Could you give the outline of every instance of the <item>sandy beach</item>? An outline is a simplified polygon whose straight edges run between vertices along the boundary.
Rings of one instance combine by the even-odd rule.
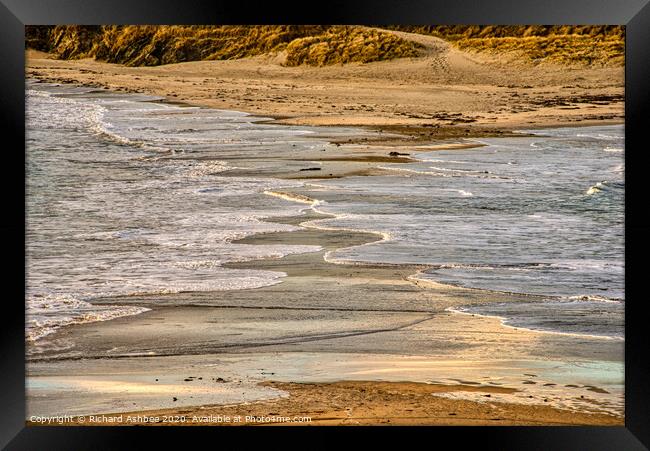
[[[274,123],[309,125],[337,125],[370,127],[376,130],[395,131],[407,135],[398,140],[375,138],[378,142],[402,145],[437,139],[503,135],[513,129],[622,122],[624,111],[624,67],[559,66],[545,63],[536,65],[520,61],[514,56],[477,54],[460,51],[440,38],[394,31],[398,35],[422,44],[424,56],[365,64],[354,64],[320,67],[285,67],[281,56],[271,57],[262,56],[237,60],[192,62],[151,67],[129,67],[90,60],[56,60],[43,53],[29,50],[27,54],[27,76],[49,81],[79,83],[129,92],[141,92],[164,96],[170,100],[216,108],[231,109],[274,118]]]
[[[511,426],[521,425],[562,426],[580,425],[621,426],[620,420],[610,415],[577,413],[541,405],[529,405],[495,402],[489,402],[492,397],[515,390],[496,387],[479,387],[459,384],[455,386],[407,382],[346,382],[328,383],[291,383],[269,382],[262,385],[288,392],[288,397],[277,400],[230,406],[204,406],[192,408],[126,412],[118,414],[90,415],[81,420],[74,419],[61,425],[88,426],[139,425],[170,426],[187,425],[199,426],[204,425],[245,426],[268,425],[338,426],[371,425],[416,426],[463,426],[482,425]],[[445,394],[453,394],[460,392],[471,393],[484,400],[474,401],[443,398]],[[41,425],[36,421],[27,424]]]
[[[218,424],[218,415],[266,415],[275,411],[282,416],[309,416],[314,424],[622,424],[622,386],[618,378],[623,341],[536,332],[503,326],[500,319],[450,313],[446,308],[484,302],[517,302],[521,297],[440,285],[417,285],[407,278],[422,268],[345,265],[326,263],[322,255],[329,250],[376,240],[377,235],[307,228],[303,231],[264,234],[246,238],[243,243],[277,242],[297,244],[320,244],[324,251],[229,265],[286,272],[282,284],[256,289],[106,299],[106,303],[149,307],[150,312],[100,323],[81,324],[59,330],[50,344],[29,358],[28,369],[39,412],[53,414],[61,410],[77,415],[136,413],[136,407],[149,416],[208,416],[208,422]],[[268,220],[302,223],[319,218],[312,216]],[[383,381],[364,399],[370,380]],[[452,399],[439,399],[430,393],[452,393]],[[188,424],[205,424],[205,420],[187,420]],[[270,419],[260,424],[281,424]]]
[[[301,189],[281,189],[267,194],[289,198],[306,207],[300,215],[268,218],[264,221],[300,227],[298,231],[261,233],[233,242],[247,245],[272,244],[321,246],[321,251],[224,264],[226,268],[278,271],[286,274],[278,284],[252,289],[108,297],[92,303],[145,307],[150,310],[133,316],[60,328],[43,343],[30,344],[27,361],[29,425],[41,425],[38,417],[66,413],[77,417],[64,424],[86,425],[143,424],[175,425],[160,418],[184,418],[182,424],[203,425],[261,424],[324,425],[623,425],[623,340],[535,331],[503,325],[501,318],[455,313],[453,307],[520,301],[523,296],[413,280],[427,265],[334,264],[326,259],[329,252],[383,239],[379,234],[320,227],[317,221],[327,217],[309,208],[312,201]],[[263,173],[266,177],[304,181],[390,174],[381,164],[410,163],[418,152],[481,146],[470,138],[512,135],[517,129],[621,123],[623,119],[623,68],[594,68],[526,64],[513,60],[463,52],[435,37],[394,32],[424,45],[425,57],[331,67],[284,67],[280,57],[258,57],[229,61],[202,61],[151,67],[128,67],[89,60],[58,60],[32,49],[26,53],[26,76],[49,83],[70,83],[161,96],[172,102],[246,112],[270,118],[273,124],[358,127],[358,134],[332,136],[322,131],[329,145],[287,159],[287,167]],[[260,172],[236,167],[222,174],[234,177],[258,176]],[[532,302],[543,298],[529,295],[525,298]],[[241,416],[241,423],[223,420]],[[106,415],[93,421],[89,415]]]

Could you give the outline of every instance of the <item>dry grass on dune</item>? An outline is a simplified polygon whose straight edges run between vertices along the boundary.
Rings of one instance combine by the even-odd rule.
[[[26,27],[26,47],[49,52],[62,59],[90,58],[132,66],[151,66],[189,61],[237,59],[259,55],[286,52],[286,65],[295,66],[304,64],[317,66],[357,62],[363,63],[403,57],[418,57],[418,45],[382,31],[348,26],[293,26],[80,26]]]
[[[416,44],[402,39],[391,34],[370,29],[364,29],[352,27],[333,27],[323,34],[297,39],[291,42],[286,48],[287,54],[286,64],[292,66],[304,64],[320,66],[334,64],[356,62],[362,63],[408,57],[417,57],[419,53]]]
[[[26,27],[26,47],[52,53],[60,59],[95,58],[103,61],[131,66],[151,66],[189,61],[238,59],[265,54],[275,55],[283,53],[286,66],[312,65],[317,66],[351,63],[364,63],[418,56],[420,45],[411,41],[382,30],[356,26],[298,25],[273,26],[30,26]],[[625,27],[619,26],[389,26],[385,28],[439,37],[466,51],[513,55],[529,61],[596,66],[620,66],[624,64],[625,42]]]
[[[578,25],[518,26],[477,26],[404,26],[388,27],[403,31],[436,36],[446,40],[462,50],[495,53],[508,53],[515,52],[529,60],[537,62],[546,61],[564,64],[576,64],[600,66],[620,66],[624,64],[625,46],[625,27],[609,25],[583,26]]]
[[[625,60],[624,43],[616,40],[605,39],[594,42],[590,36],[552,36],[550,37],[498,38],[476,39],[466,39],[455,42],[460,49],[474,51],[486,51],[494,53],[509,52],[519,52],[531,60],[536,61],[548,61],[565,64],[578,64],[608,66],[622,66]]]

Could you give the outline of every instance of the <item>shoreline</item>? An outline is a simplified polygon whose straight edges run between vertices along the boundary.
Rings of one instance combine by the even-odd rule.
[[[128,67],[91,60],[56,60],[47,54],[31,50],[26,52],[26,74],[47,81],[82,84],[116,91],[157,95],[171,101],[206,107],[239,111],[267,118],[267,123],[290,125],[360,127],[380,133],[398,133],[399,138],[375,138],[374,145],[394,146],[491,136],[509,136],[514,130],[554,127],[621,123],[624,119],[624,84],[613,80],[623,80],[624,68],[567,68],[563,66],[541,67],[482,57],[445,46],[441,50],[439,38],[411,35],[430,49],[430,53],[419,58],[329,67],[284,67],[272,58],[256,57],[239,60],[190,62],[150,67]],[[345,143],[370,143],[372,139],[360,138]]]
[[[418,270],[404,279],[418,286],[427,286],[432,289],[443,288],[449,289],[472,290],[482,294],[490,294],[503,297],[521,297],[543,301],[562,298],[562,296],[553,296],[537,294],[502,291],[462,286],[416,278],[419,274],[427,270],[436,268],[438,265],[417,264],[381,263],[383,264],[359,261],[335,261],[328,256],[332,253],[346,248],[346,246],[328,251],[323,256],[324,261],[331,264],[352,267],[370,267],[381,266],[401,269],[410,268]],[[342,231],[361,234],[376,235],[378,239],[350,247],[364,246],[390,240],[390,235],[379,231],[352,229],[348,228],[319,226],[313,223],[321,219],[334,218],[338,216],[317,210],[318,200],[290,192],[266,191],[264,194],[283,198],[293,202],[308,204],[312,211],[321,216],[296,223],[294,219],[300,218],[300,216],[290,217],[290,223],[301,227],[319,230]],[[507,324],[508,318],[500,316],[462,311],[463,306],[449,307],[445,310],[455,314],[494,318],[498,319],[503,327],[512,329],[529,331],[535,333],[545,333],[606,340],[619,340],[624,341],[624,337],[619,337],[529,328]],[[265,233],[261,232],[242,239],[233,241],[233,243],[256,243],[255,237]],[[285,223],[286,217],[272,217],[262,219],[262,221],[271,223],[281,221]],[[231,265],[225,262],[224,267],[248,267],[235,264]]]
[[[261,233],[244,238],[239,242],[250,244],[257,242],[275,242],[308,243],[329,236],[321,252],[289,255],[279,259],[265,259],[225,265],[233,267],[284,271],[287,275],[280,284],[254,289],[204,293],[180,293],[163,296],[149,296],[106,299],[98,303],[144,306],[152,310],[134,316],[124,317],[101,323],[88,323],[65,328],[57,332],[58,340],[79,342],[73,351],[79,355],[33,356],[28,361],[28,372],[34,381],[52,381],[43,383],[75,387],[79,382],[73,374],[90,374],[80,387],[96,387],[97,397],[101,400],[111,396],[109,392],[103,394],[106,376],[101,368],[106,364],[116,372],[115,376],[127,384],[146,382],[146,391],[155,393],[159,372],[143,369],[156,362],[172,382],[177,397],[188,402],[181,394],[195,383],[197,379],[186,379],[191,375],[209,381],[211,372],[200,371],[191,361],[209,361],[217,358],[219,368],[224,368],[223,359],[245,359],[228,375],[216,373],[227,381],[244,383],[246,393],[255,391],[271,382],[278,382],[277,375],[300,355],[299,360],[332,361],[327,379],[334,378],[332,382],[322,381],[322,376],[313,376],[303,379],[287,375],[282,382],[298,386],[315,383],[325,398],[333,383],[354,383],[355,372],[347,373],[345,369],[337,376],[337,354],[332,354],[329,343],[333,340],[339,343],[348,342],[354,348],[369,346],[370,357],[379,352],[396,353],[395,376],[379,373],[377,383],[395,381],[395,392],[399,393],[409,383],[399,384],[400,380],[421,379],[425,373],[434,380],[445,379],[443,385],[454,392],[458,390],[454,377],[471,382],[470,387],[490,387],[492,383],[510,389],[522,383],[520,398],[501,400],[498,405],[508,418],[516,418],[505,424],[571,424],[576,421],[589,421],[581,424],[622,424],[622,416],[584,409],[576,418],[576,409],[559,408],[572,390],[580,390],[580,398],[589,399],[597,395],[592,401],[596,407],[607,399],[612,388],[585,379],[583,387],[569,383],[565,389],[550,392],[560,396],[545,406],[547,394],[536,388],[559,387],[562,383],[551,368],[544,368],[538,356],[580,361],[585,350],[597,345],[603,364],[612,358],[612,365],[621,344],[585,337],[571,337],[503,326],[499,320],[478,315],[458,315],[445,312],[449,305],[465,305],[472,300],[479,302],[494,301],[493,295],[487,299],[481,290],[441,285],[437,289],[417,287],[406,278],[418,267],[369,265],[365,266],[326,263],[322,258],[327,249],[341,245],[341,237],[345,238],[346,244],[362,244],[368,242],[369,233],[332,230],[306,229],[302,231]],[[303,313],[331,318],[335,314],[359,323],[388,315],[398,316],[390,329],[383,325],[378,329],[357,330],[361,326],[353,326],[351,331],[323,335],[309,332],[289,333],[289,341],[281,336],[267,338],[265,342],[251,342],[247,340],[224,347],[218,346],[220,336],[227,337],[238,328],[238,317],[256,317],[262,312],[266,312],[260,320],[265,322],[277,318],[301,317]],[[393,302],[398,305],[420,298],[424,305],[410,309],[375,306],[370,309],[352,305],[342,311],[338,305],[292,305],[276,301],[279,296],[308,295],[317,299],[335,296],[329,286],[335,281],[339,284],[340,296],[364,294],[360,289],[374,291],[372,286],[379,286],[384,293],[392,293]],[[513,367],[523,369],[510,375],[512,363],[501,363],[497,360],[480,363],[494,338],[497,336],[502,348],[509,341],[507,355],[516,361],[522,360]],[[164,415],[190,411],[201,415],[215,401],[174,408],[168,400],[164,409],[143,408],[142,412],[149,412],[153,415]],[[182,348],[178,348],[174,324],[189,324],[195,329]],[[423,375],[404,373],[404,368],[410,368],[398,362],[421,357],[426,364]],[[419,340],[423,331],[432,343],[428,350],[419,349],[415,354],[408,356],[409,340]],[[496,421],[480,415],[475,422],[469,421],[447,422],[438,416],[418,424],[486,424],[480,422]],[[394,406],[385,411],[386,398],[382,397],[374,402],[364,403],[373,415],[387,414]],[[476,369],[460,371],[454,366],[448,369],[444,362],[453,357],[462,359],[464,365],[477,365]],[[324,217],[313,213],[279,219],[286,223],[299,223]],[[534,405],[550,408],[548,420],[540,422]],[[469,346],[462,352],[454,345],[446,344],[449,335]],[[241,411],[257,405],[268,406],[264,400],[248,404],[235,403]],[[398,334],[400,342],[385,342],[378,337],[388,334]],[[215,332],[211,317],[219,318],[224,330]],[[136,349],[130,343],[135,332],[139,342],[148,342]],[[133,410],[104,408],[94,412],[130,412]],[[468,402],[470,411],[476,403],[462,397],[449,402]],[[298,408],[290,398],[285,404],[289,413]],[[113,351],[128,345],[129,352],[121,355]],[[517,297],[502,295],[500,301],[516,301]],[[492,381],[481,380],[481,373],[493,375]],[[271,364],[269,360],[274,361],[274,367],[260,373],[256,368],[267,368]],[[168,362],[176,362],[180,358],[184,363],[170,368]],[[370,370],[377,367],[373,362],[361,367]],[[534,397],[536,401],[532,407],[523,403]],[[527,377],[528,372],[540,378],[538,382]],[[427,405],[434,410],[438,404],[435,399]],[[223,406],[213,406],[213,412],[223,412]],[[417,412],[422,405],[418,404],[407,408]],[[151,324],[154,317],[162,320],[161,325]],[[73,401],[64,397],[56,403],[64,403]],[[288,355],[287,360],[278,359],[278,355]],[[436,299],[432,305],[427,302],[432,296]],[[301,346],[299,352],[293,348],[297,345]],[[431,351],[437,354],[426,358]],[[477,347],[477,341],[486,343]],[[162,324],[170,324],[162,330]],[[332,424],[347,424],[336,421]],[[590,387],[595,387],[595,395]]]
[[[209,343],[217,338],[216,343],[223,337],[210,338],[203,313],[189,310],[217,311],[245,309],[258,309],[269,312],[283,309],[273,300],[290,293],[301,300],[294,310],[309,310],[317,312],[335,311],[320,302],[310,306],[309,300],[303,299],[305,292],[314,289],[317,297],[327,304],[326,296],[331,296],[332,287],[326,284],[344,285],[335,289],[339,296],[347,296],[350,300],[359,295],[370,300],[379,293],[374,288],[379,287],[382,293],[390,292],[393,298],[381,306],[369,309],[351,307],[352,314],[344,320],[362,323],[364,315],[380,315],[395,311],[404,312],[404,321],[387,330],[367,325],[360,335],[393,333],[405,331],[414,339],[420,334],[414,330],[421,323],[432,322],[426,332],[435,335],[440,326],[447,327],[452,337],[462,333],[467,324],[460,320],[451,321],[444,311],[461,301],[486,302],[484,291],[443,285],[423,288],[408,278],[412,271],[429,265],[407,265],[391,266],[333,263],[323,259],[329,253],[353,243],[367,244],[361,237],[371,234],[382,235],[375,232],[338,229],[319,229],[314,227],[311,231],[277,232],[255,234],[237,241],[246,244],[273,242],[311,244],[315,243],[323,246],[323,251],[306,254],[293,254],[277,259],[266,259],[222,265],[225,267],[279,270],[287,274],[279,284],[255,289],[235,290],[240,292],[179,293],[161,296],[136,296],[99,300],[99,304],[137,305],[146,307],[152,310],[137,315],[113,319],[105,322],[80,324],[59,329],[52,338],[56,341],[72,341],[76,347],[70,352],[80,352],[80,360],[70,356],[57,359],[64,373],[75,374],[86,366],[84,360],[124,359],[130,364],[129,360],[138,360],[138,352],[143,358],[152,357],[150,349],[160,350],[153,357],[161,359],[190,355],[187,351],[194,345],[201,343],[192,355],[219,355],[225,351],[230,355],[238,355],[263,347],[271,349],[270,353],[279,352],[295,352],[292,341],[272,340],[267,343],[254,343],[250,346],[237,348],[232,352]],[[575,355],[594,346],[589,338],[582,337],[577,345],[564,337],[539,338],[543,332],[515,329],[504,333],[505,325],[497,324],[490,318],[472,318],[471,323],[475,325],[477,335],[462,339],[465,354],[469,360],[474,359],[480,354],[469,343],[494,334],[508,334],[515,356],[534,361],[546,352],[550,352],[554,355],[571,355],[570,346],[576,346]],[[576,415],[575,411],[557,409],[543,413],[545,420],[537,421],[541,411],[513,403],[504,403],[506,422],[501,424],[622,424],[622,417],[613,416],[595,417],[591,414]],[[457,128],[452,133],[440,132],[433,138],[422,131],[425,127],[418,127],[415,140],[404,137],[375,142],[362,138],[354,142],[349,140],[340,144],[366,144],[370,147],[412,147],[425,143],[445,146],[444,141],[481,137],[481,129],[472,127],[479,136],[455,135]],[[173,343],[177,331],[167,330],[164,337],[158,337],[153,333],[161,330],[142,330],[154,317],[171,318],[180,324],[196,325],[199,330],[191,335],[193,341],[182,345],[178,353],[166,352],[166,343]],[[331,170],[330,176],[341,177],[356,175],[363,170],[368,175],[379,168],[349,170],[353,164],[369,164],[381,162],[408,163],[410,158],[389,159],[379,154],[368,158],[372,161],[359,161],[358,154],[355,161],[337,159],[329,160],[338,170]],[[329,353],[326,343],[330,340],[348,341],[352,350],[359,345],[354,341],[359,335],[345,331],[328,336],[311,336],[303,331],[295,343],[316,343],[311,349],[318,353]],[[315,391],[308,394],[309,403],[327,399],[336,394],[340,386],[351,385],[350,390],[361,390],[363,383],[341,379],[338,383],[314,383]],[[446,422],[449,416],[433,416],[430,421],[421,416],[414,420],[403,420],[403,424],[491,424],[490,421],[505,421],[489,418],[490,413],[482,412],[478,418],[459,418],[457,422]],[[377,424],[394,418],[389,416],[392,410],[381,408],[390,395],[382,394],[368,407],[371,417],[358,417],[367,420],[367,424]],[[37,368],[30,377],[38,379],[47,373],[46,365],[55,361],[50,358],[61,350],[45,351],[43,356],[28,359],[28,367]],[[138,343],[142,350],[130,350],[136,354],[119,355],[106,348],[107,337],[118,348],[129,339],[131,333],[139,334]],[[294,399],[306,383],[280,382],[262,378],[261,385],[268,384],[289,389]],[[601,361],[615,361],[614,356],[621,344],[605,346],[599,350]],[[457,407],[467,403],[467,409],[480,411],[483,404],[465,400],[444,400]],[[331,413],[319,424],[349,424],[351,416],[330,419]],[[281,218],[289,223],[298,221],[297,225],[324,218],[316,217],[304,220],[307,215]],[[414,301],[417,307],[412,311],[388,307]],[[180,409],[162,410],[145,409],[137,412],[169,413],[180,412]],[[409,382],[394,382],[397,391],[409,390]],[[515,301],[518,295],[499,293],[498,298]],[[441,356],[458,355],[453,347],[442,352]],[[400,350],[404,343],[390,342],[391,349]],[[245,409],[260,403],[237,405],[234,409]],[[292,404],[290,396],[286,409],[291,410],[299,407]],[[312,178],[321,179],[329,177],[317,176],[313,177],[290,177],[307,179]],[[369,342],[363,346],[374,346],[374,352],[381,348]],[[287,122],[281,119],[270,122],[279,125]],[[250,383],[259,386],[260,381],[254,378]],[[409,314],[424,317],[415,321]],[[271,222],[279,222],[279,218],[266,218]],[[349,148],[348,154],[355,154],[357,150]],[[539,403],[540,408],[554,409]],[[206,408],[196,407],[194,411],[202,411]],[[261,400],[262,410],[268,406]],[[283,178],[282,173],[270,176]],[[444,333],[439,339],[439,345],[444,339]],[[386,382],[371,382],[377,386]],[[384,129],[388,126],[370,125]],[[505,136],[501,132],[491,136]],[[353,124],[335,124],[348,127]],[[543,128],[554,127],[558,125],[548,125]],[[561,350],[553,350],[559,344]],[[175,376],[187,371],[187,367],[183,370]],[[123,341],[116,339],[124,335]],[[244,173],[234,171],[238,176]],[[434,409],[437,404],[431,401]],[[535,350],[540,345],[543,349]],[[94,356],[87,351],[95,352]],[[391,405],[397,405],[391,400]]]

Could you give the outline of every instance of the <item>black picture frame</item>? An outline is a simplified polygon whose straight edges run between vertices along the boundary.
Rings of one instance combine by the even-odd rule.
[[[3,274],[5,295],[1,300],[3,315],[0,352],[0,445],[9,449],[121,449],[148,442],[154,436],[172,441],[171,432],[191,433],[193,441],[208,440],[208,446],[219,446],[224,437],[242,437],[240,428],[225,428],[25,427],[25,378],[24,305],[17,300],[24,299],[25,266],[18,263],[25,255],[25,229],[24,150],[20,152],[20,143],[24,141],[24,25],[62,24],[453,24],[607,24],[626,25],[626,107],[625,126],[626,143],[625,276],[626,287],[625,398],[625,427],[451,427],[423,428],[437,442],[448,438],[460,446],[478,437],[485,449],[612,449],[629,450],[650,448],[650,365],[647,352],[650,345],[643,305],[646,300],[642,294],[650,221],[646,219],[647,191],[645,187],[647,151],[644,135],[650,128],[650,0],[456,0],[410,0],[325,1],[320,8],[294,5],[280,1],[161,0],[153,3],[137,0],[0,0],[0,109],[3,129],[4,169],[0,178],[4,214],[0,225],[6,269]],[[332,428],[291,429],[291,437],[306,430],[320,441],[333,437]],[[372,435],[380,439],[388,432],[386,428],[375,428]],[[217,430],[219,441],[213,441]]]

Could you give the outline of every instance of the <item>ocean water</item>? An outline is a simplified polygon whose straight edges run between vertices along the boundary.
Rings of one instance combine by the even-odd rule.
[[[154,97],[31,82],[27,86],[27,213],[27,339],[37,340],[66,325],[141,313],[142,308],[91,304],[93,299],[108,296],[254,288],[282,282],[283,272],[224,269],[223,263],[321,250],[318,246],[246,245],[231,242],[253,233],[297,230],[292,226],[261,221],[268,216],[293,216],[308,207],[335,217],[311,222],[311,226],[377,231],[379,241],[327,254],[331,262],[413,263],[431,265],[416,278],[499,292],[522,293],[522,302],[494,303],[463,308],[458,311],[503,317],[506,324],[540,330],[621,338],[623,334],[624,139],[622,126],[572,128],[538,131],[535,137],[484,139],[482,147],[416,154],[418,163],[382,165],[393,175],[324,180],[290,181],[269,177],[278,168],[305,167],[291,157],[329,145],[313,128],[270,125],[244,113],[167,104]],[[270,193],[294,190],[318,201],[310,205]],[[235,177],[221,173],[238,167],[255,167],[259,177]],[[328,136],[360,133],[356,129],[328,129]],[[526,294],[541,295],[544,301],[531,300]]]
[[[338,251],[327,257],[334,262],[414,263],[432,265],[415,278],[493,291],[537,295],[548,298],[546,303],[533,302],[524,296],[519,303],[498,303],[461,309],[460,311],[503,317],[506,324],[542,330],[622,338],[624,334],[624,132],[623,126],[602,126],[531,131],[535,137],[481,139],[482,147],[414,154],[419,161],[411,164],[385,164],[384,168],[394,172],[393,176],[339,179],[319,182],[310,196],[326,199],[318,209],[338,216],[318,222],[322,226],[379,231],[384,238],[374,243]]]
[[[294,226],[262,222],[265,217],[296,215],[304,207],[262,194],[267,190],[293,188],[302,184],[265,177],[249,178],[220,176],[224,170],[232,168],[218,158],[235,155],[257,160],[262,174],[265,163],[278,165],[278,153],[286,154],[287,147],[296,152],[325,144],[311,137],[313,130],[266,125],[244,113],[169,105],[151,96],[112,93],[89,88],[29,82],[26,91],[27,130],[26,137],[26,202],[27,338],[32,341],[44,337],[63,325],[102,320],[140,313],[146,308],[92,305],[91,301],[99,297],[191,291],[206,291],[253,288],[278,283],[285,274],[277,272],[225,269],[222,263],[317,251],[319,246],[255,246],[231,243],[236,239],[260,232],[296,230]]]

